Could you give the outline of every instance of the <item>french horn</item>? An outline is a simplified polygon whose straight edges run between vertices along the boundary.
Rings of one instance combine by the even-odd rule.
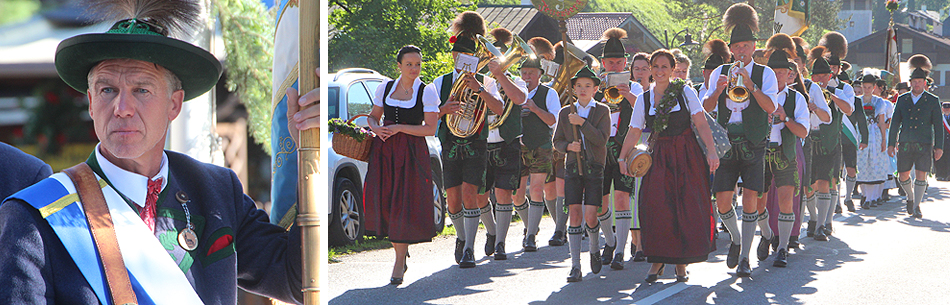
[[[462,138],[467,138],[479,132],[483,125],[485,120],[487,107],[483,99],[479,97],[477,93],[467,86],[464,81],[461,75],[453,84],[450,95],[455,97],[455,99],[461,103],[461,109],[455,113],[450,113],[446,115],[446,125],[450,132],[457,137]],[[501,52],[496,48],[483,35],[477,35],[476,40],[476,52],[474,56],[480,58],[475,71],[480,71],[494,58],[503,56]],[[470,72],[462,72],[472,75],[475,74]]]
[[[596,71],[600,70],[600,63],[594,56],[590,54],[570,43],[565,42],[563,45],[564,53],[564,61],[560,66],[554,78],[551,88],[558,93],[561,105],[564,106],[574,102],[576,98],[571,87],[571,80],[575,74],[585,66],[589,65],[592,70]]]

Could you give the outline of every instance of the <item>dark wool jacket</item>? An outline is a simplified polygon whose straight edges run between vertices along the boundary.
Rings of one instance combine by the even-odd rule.
[[[16,148],[7,144],[0,142],[0,202],[16,192],[52,175],[51,167],[39,159],[23,152]]]

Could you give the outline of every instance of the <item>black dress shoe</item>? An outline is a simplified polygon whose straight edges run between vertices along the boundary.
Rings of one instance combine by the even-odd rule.
[[[770,243],[772,251],[777,251],[779,244],[779,239],[778,235],[773,235],[773,236]]]
[[[567,282],[578,282],[582,281],[581,272],[580,268],[578,267],[573,267],[570,272],[568,279],[567,277]]]
[[[561,246],[565,244],[566,237],[563,231],[555,231],[553,236],[550,238],[548,242],[549,246]]]
[[[474,254],[472,249],[465,249],[463,252],[463,256],[459,264],[460,269],[461,268],[471,268],[475,267],[476,263],[475,264]]]
[[[454,251],[455,256],[455,260],[457,264],[460,263],[463,255],[463,250],[465,245],[465,241],[457,238],[456,240],[455,247],[455,253]]]
[[[849,212],[855,212],[856,210],[852,199],[848,199],[844,201],[847,208]]]
[[[922,214],[920,209],[918,205],[915,210],[913,216],[913,217],[918,219],[922,219]]]
[[[536,252],[537,250],[535,235],[531,234],[526,236],[524,241],[523,246],[525,252]]]
[[[645,280],[646,283],[652,284],[656,282],[658,278],[658,275],[656,274],[648,274],[648,275]]]
[[[730,243],[730,246],[726,261],[727,267],[731,269],[736,267],[738,265],[740,252],[741,248],[741,245],[735,244]]]
[[[864,199],[862,196],[860,203],[862,209],[870,209],[872,206],[871,202],[867,201],[865,197]]]
[[[494,235],[486,233],[486,236],[485,253],[486,256],[490,256],[495,253],[495,251],[496,235]]]
[[[689,272],[687,271],[685,275],[676,275],[676,282],[687,282],[689,279]]]
[[[788,245],[788,249],[799,248],[800,244],[799,240],[799,236],[790,236]]]
[[[624,269],[623,260],[623,253],[617,253],[610,264],[611,269],[616,270],[620,270]]]
[[[788,253],[787,249],[780,249],[777,253],[775,261],[773,262],[773,266],[778,267],[786,267],[787,265],[787,259]]]
[[[825,233],[824,226],[819,226],[817,230],[816,230],[813,238],[817,241],[828,241],[828,237]]]
[[[750,264],[748,258],[743,258],[739,264],[739,265],[736,271],[737,276],[742,277],[747,277],[751,276],[752,268],[751,270]]]
[[[643,251],[638,250],[634,255],[633,261],[636,262],[641,262],[646,260],[646,257]]]
[[[494,259],[497,260],[505,260],[507,259],[507,255],[505,251],[505,243],[503,242],[499,242],[495,247],[494,255]]]
[[[594,274],[598,274],[601,270],[603,265],[601,258],[599,254],[595,252],[590,252],[590,263],[592,271]]]
[[[833,231],[832,224],[833,223],[826,223],[824,227],[824,231],[825,235],[829,237],[832,236]]]
[[[767,239],[763,237],[761,239],[760,237],[760,242],[757,248],[757,257],[759,261],[762,261],[768,258],[771,239]]]
[[[390,285],[392,285],[397,286],[402,284],[403,282],[403,278],[401,278],[391,277],[390,281]]]
[[[806,236],[808,237],[812,237],[815,235],[816,225],[817,225],[816,221],[811,220],[807,222]]]
[[[613,254],[616,249],[616,244],[613,246],[605,245],[603,251],[601,255],[601,260],[604,265],[609,265],[611,262],[614,255]]]
[[[911,199],[909,199],[905,201],[905,210],[908,215],[913,215],[914,210],[913,207],[913,203]]]
[[[838,204],[836,204],[835,211],[834,213],[836,214],[840,214],[842,213],[842,209],[840,203]]]

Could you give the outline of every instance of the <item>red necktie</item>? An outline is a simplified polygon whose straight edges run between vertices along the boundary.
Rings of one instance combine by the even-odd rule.
[[[149,180],[147,186],[147,194],[145,206],[140,212],[140,216],[153,233],[155,228],[156,206],[157,200],[160,193],[163,180],[163,178],[159,178],[155,180]]]

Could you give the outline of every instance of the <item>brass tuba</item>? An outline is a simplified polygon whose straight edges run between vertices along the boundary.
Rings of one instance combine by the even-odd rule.
[[[727,96],[733,101],[737,103],[747,102],[750,96],[750,91],[745,87],[744,83],[743,76],[738,74],[737,71],[744,68],[742,61],[737,61],[731,65],[728,72],[728,79]]]
[[[595,57],[570,43],[564,42],[563,45],[564,59],[554,78],[551,86],[558,94],[562,106],[570,104],[576,100],[571,87],[571,80],[575,74],[585,66],[589,65],[593,71],[598,71],[600,68],[600,63]]]
[[[461,108],[458,112],[447,114],[445,119],[447,127],[452,134],[460,138],[467,138],[479,132],[485,119],[487,108],[484,101],[472,90],[467,86],[461,75],[453,84],[450,96],[454,96],[457,101],[461,102]],[[490,60],[502,56],[501,52],[496,48],[483,36],[477,34],[476,41],[476,52],[474,56],[478,57],[479,61],[475,71],[479,71],[486,67]]]
[[[536,57],[536,55],[529,45],[518,36],[514,35],[514,39],[509,50],[499,59],[502,60],[501,66],[506,71],[515,64],[520,62],[525,58]],[[489,109],[487,119],[490,129],[496,129],[503,124],[509,115],[514,104],[505,93],[503,88],[499,87],[499,92],[503,99],[504,107],[504,111],[500,116],[496,115]],[[492,75],[496,80],[500,77],[509,77],[506,75],[497,76]]]

